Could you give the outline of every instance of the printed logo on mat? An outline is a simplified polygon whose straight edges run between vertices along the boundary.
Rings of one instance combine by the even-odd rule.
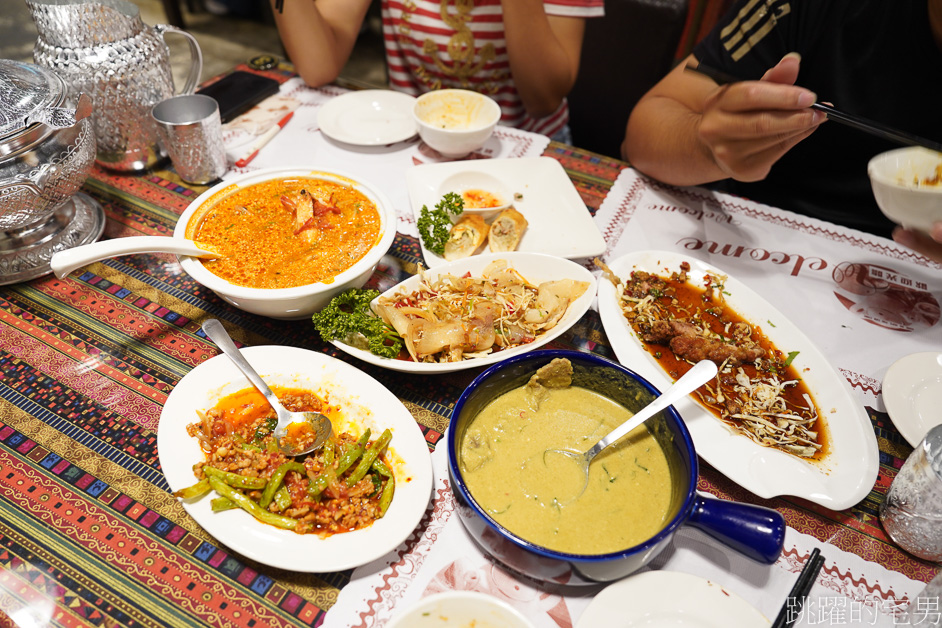
[[[902,331],[918,331],[930,328],[940,321],[940,304],[930,292],[925,282],[913,279],[891,268],[872,264],[844,262],[837,265],[832,272],[832,277],[838,288],[834,294],[844,306],[867,322],[884,328]]]

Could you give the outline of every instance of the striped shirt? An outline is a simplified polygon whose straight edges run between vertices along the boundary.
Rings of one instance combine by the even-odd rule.
[[[565,98],[557,110],[547,117],[535,119],[527,115],[511,76],[503,25],[500,0],[382,0],[383,30],[390,84],[391,88],[417,96],[436,89],[449,88],[472,89],[496,99],[502,110],[501,124],[553,136],[567,125],[569,116]],[[544,0],[544,9],[547,15],[589,18],[604,15],[603,0]]]

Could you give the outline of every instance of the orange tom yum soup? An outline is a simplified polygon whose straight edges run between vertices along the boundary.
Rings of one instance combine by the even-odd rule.
[[[594,556],[624,550],[646,540],[662,529],[676,511],[667,457],[658,441],[643,424],[595,457],[589,468],[588,483],[579,465],[573,458],[546,450],[559,449],[584,452],[633,413],[607,397],[554,376],[541,378],[538,372],[527,384],[495,398],[474,418],[459,442],[459,465],[471,496],[494,520],[519,537],[554,551]]]
[[[200,246],[218,252],[222,257],[201,262],[210,272],[233,284],[253,288],[274,289],[295,287],[320,282],[327,283],[359,261],[380,239],[381,219],[378,209],[365,195],[353,188],[331,181],[313,178],[290,178],[254,184],[227,195],[194,216],[188,225],[186,235]]]

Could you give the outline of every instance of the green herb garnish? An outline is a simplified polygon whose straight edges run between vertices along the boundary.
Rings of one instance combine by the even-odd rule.
[[[352,345],[363,344],[364,340],[370,352],[380,356],[395,359],[404,346],[403,340],[390,326],[371,312],[370,301],[380,294],[377,290],[357,289],[349,289],[333,298],[323,310],[313,315],[312,319],[316,329],[325,341],[337,339]]]
[[[443,255],[445,245],[447,241],[451,227],[451,217],[463,214],[464,201],[458,194],[450,192],[445,194],[433,210],[429,210],[426,205],[422,206],[417,223],[417,227],[422,239],[425,248],[439,255]]]

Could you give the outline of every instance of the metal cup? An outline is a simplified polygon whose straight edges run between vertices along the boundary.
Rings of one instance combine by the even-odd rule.
[[[195,184],[206,184],[221,177],[227,170],[227,160],[222,138],[221,121],[217,101],[209,96],[194,94],[174,96],[153,106],[152,115],[156,123],[159,137],[177,173],[184,181]]]
[[[931,561],[942,561],[942,424],[931,429],[922,441],[909,456],[895,477],[880,508],[880,515],[885,531],[901,548],[920,558]]]

